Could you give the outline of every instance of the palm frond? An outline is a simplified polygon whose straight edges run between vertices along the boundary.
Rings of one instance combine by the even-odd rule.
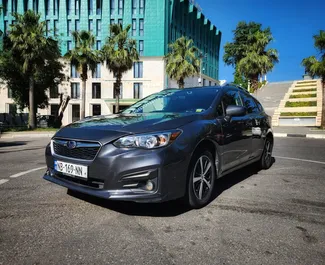
[[[200,69],[200,61],[197,55],[199,50],[193,45],[193,41],[189,40],[184,37],[181,37],[174,42],[169,44],[170,52],[164,57],[166,64],[166,71],[168,75],[171,79],[176,80],[181,88],[184,84],[184,80],[188,77],[193,76],[199,73]]]

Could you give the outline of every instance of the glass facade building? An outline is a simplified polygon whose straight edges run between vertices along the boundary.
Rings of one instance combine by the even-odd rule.
[[[204,55],[203,66],[206,75],[214,79],[218,79],[219,52],[221,37],[221,33],[202,13],[193,0],[0,0],[0,4],[4,7],[1,15],[0,28],[5,33],[13,22],[12,12],[22,13],[28,9],[32,9],[41,14],[41,19],[46,21],[47,34],[52,35],[56,34],[61,41],[61,50],[63,55],[74,46],[71,31],[77,30],[91,30],[96,37],[96,48],[100,48],[104,42],[109,33],[109,25],[113,23],[120,23],[124,26],[131,24],[131,34],[138,42],[138,49],[141,56],[164,56],[167,51],[167,44],[184,35],[193,39],[196,46],[201,50]]]
[[[185,86],[214,85],[219,81],[219,53],[221,38],[221,32],[204,15],[194,0],[0,0],[3,9],[0,15],[0,30],[6,34],[10,27],[14,23],[13,12],[24,13],[28,8],[41,14],[41,20],[46,22],[46,36],[56,36],[60,41],[62,56],[75,45],[71,32],[78,30],[90,30],[96,38],[94,49],[101,49],[109,35],[109,28],[111,24],[121,23],[124,27],[131,24],[130,36],[136,40],[140,58],[139,62],[135,62],[131,70],[123,75],[120,100],[121,105],[125,107],[133,103],[140,98],[159,91],[165,88],[177,86],[176,82],[166,76],[164,57],[168,51],[168,44],[183,36],[193,39],[194,43],[201,52],[202,83],[198,84],[198,76],[185,80]],[[114,89],[115,78],[107,68],[99,64],[94,71],[89,73],[89,77],[87,81],[86,102],[86,115],[108,114],[113,113],[115,108]],[[68,106],[65,124],[77,119],[79,113],[81,81],[76,68],[68,63],[64,72],[69,78],[59,86],[59,92],[68,95],[72,98]],[[7,96],[0,98],[0,112],[7,112],[9,105],[15,103]],[[44,114],[50,114],[58,103],[58,99],[52,97],[53,92],[50,96],[50,110],[39,110]]]

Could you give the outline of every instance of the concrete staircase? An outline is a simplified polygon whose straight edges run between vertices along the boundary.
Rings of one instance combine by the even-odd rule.
[[[283,98],[280,102],[278,108],[274,112],[272,118],[272,126],[320,126],[321,122],[322,106],[322,93],[321,80],[308,80],[294,81],[285,94]],[[312,106],[292,107],[287,105],[291,103],[301,103],[303,102],[316,102],[316,106]],[[293,112],[296,115],[292,115]]]
[[[289,81],[285,82],[275,82],[269,83],[256,92],[255,91],[254,95],[262,104],[265,110],[268,115],[273,116],[281,101],[284,97],[293,83],[293,81]]]

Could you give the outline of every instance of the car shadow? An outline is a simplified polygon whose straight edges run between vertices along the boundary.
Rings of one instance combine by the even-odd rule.
[[[72,196],[92,204],[111,210],[124,214],[134,216],[168,217],[172,217],[180,215],[192,210],[191,208],[185,205],[181,200],[177,200],[160,203],[140,203],[121,201],[117,201],[107,200],[100,198],[95,197],[70,190],[67,191],[68,195]],[[210,203],[228,189],[238,184],[253,175],[258,173],[260,171],[256,165],[257,164],[253,164],[233,172],[217,180],[214,192],[211,199]],[[276,162],[274,157],[272,159],[273,161],[272,165]]]
[[[26,141],[14,141],[10,142],[0,142],[0,148],[3,147],[11,147],[25,145],[29,142]]]
[[[232,187],[233,186],[238,184],[245,180],[253,175],[258,174],[261,170],[257,164],[258,163],[254,163],[252,164],[240,169],[228,174],[217,180],[216,181],[214,192],[211,199],[211,203],[214,200],[225,191]],[[272,163],[271,168],[273,165],[276,161],[274,157],[272,157]]]

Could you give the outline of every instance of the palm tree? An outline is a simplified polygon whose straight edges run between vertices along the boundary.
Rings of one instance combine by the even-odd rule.
[[[94,35],[90,32],[83,30],[79,32],[77,31],[71,32],[75,43],[75,48],[67,52],[64,57],[70,61],[71,65],[75,66],[79,74],[82,81],[82,92],[81,115],[80,113],[81,119],[85,118],[85,108],[86,86],[86,82],[88,79],[88,70],[94,71],[97,65],[100,61],[99,52],[93,49],[95,43],[95,39]]]
[[[270,28],[262,29],[262,24],[254,22],[247,23],[243,21],[238,23],[236,29],[233,31],[234,35],[233,42],[228,43],[224,46],[225,52],[223,59],[226,64],[233,66],[236,70],[235,74],[242,75],[251,82],[253,91],[258,90],[258,77],[272,70],[274,66],[278,61],[278,52],[274,49],[266,49],[269,44],[273,41],[273,37]]]
[[[166,66],[166,71],[169,77],[170,78],[177,81],[179,88],[184,88],[186,78],[199,74],[200,70],[200,60],[197,55],[199,51],[193,44],[193,40],[181,37],[173,43],[169,44],[170,52],[165,56]]]
[[[319,34],[320,35],[315,35],[313,36],[314,40],[314,44],[316,48],[319,52],[320,54],[319,59],[318,59],[314,56],[307,57],[302,60],[302,64],[305,68],[305,73],[307,73],[312,77],[319,77],[322,79],[323,95],[323,104],[322,123],[322,127],[325,127],[325,73],[325,31],[321,30]]]
[[[272,35],[268,33],[259,31],[254,34],[248,38],[249,44],[245,45],[246,52],[245,57],[240,60],[237,65],[238,71],[251,81],[253,93],[258,89],[258,77],[265,74],[273,69],[275,64],[279,61],[278,56],[277,50],[271,48],[266,50],[266,48],[273,39]]]
[[[12,26],[9,34],[9,38],[12,44],[12,54],[22,62],[23,71],[29,78],[29,127],[33,130],[36,126],[36,115],[35,92],[34,90],[35,86],[35,75],[50,61],[54,58],[58,58],[60,52],[58,42],[50,37],[45,37],[45,31],[46,25],[45,21],[40,22],[40,15],[31,10],[27,10],[24,14],[13,13],[16,23]]]
[[[139,60],[139,56],[138,52],[136,48],[136,40],[129,38],[129,32],[131,28],[131,25],[126,26],[123,30],[123,25],[117,24],[111,24],[110,27],[110,35],[102,49],[103,60],[106,61],[107,68],[111,71],[116,79],[116,82],[114,86],[114,90],[116,99],[116,112],[119,112],[119,103],[121,83],[122,77],[124,73],[132,69],[133,62]]]

